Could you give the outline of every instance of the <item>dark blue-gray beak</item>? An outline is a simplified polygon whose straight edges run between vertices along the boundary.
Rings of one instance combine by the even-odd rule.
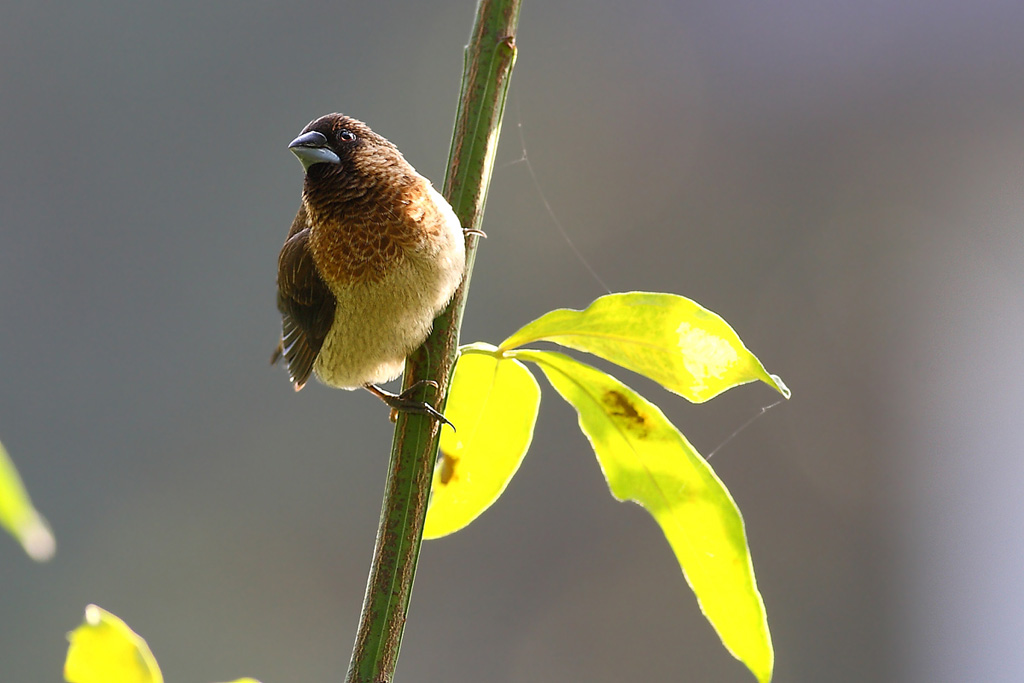
[[[327,147],[328,141],[323,134],[316,131],[310,131],[299,136],[289,144],[289,148],[296,156],[306,170],[317,163],[341,163],[338,155]]]

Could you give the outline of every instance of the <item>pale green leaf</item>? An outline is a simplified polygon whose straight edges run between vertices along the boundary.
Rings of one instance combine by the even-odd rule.
[[[55,540],[47,522],[34,507],[18,473],[2,444],[0,444],[0,525],[11,533],[21,544],[28,555],[33,559],[39,561],[49,560],[55,552]]]
[[[70,643],[64,669],[65,680],[69,683],[162,683],[163,678],[155,659],[144,639],[131,630],[121,619],[95,605],[86,607],[84,623],[69,634]]]
[[[442,458],[434,472],[432,496],[425,524],[424,539],[436,538],[455,532],[469,524],[499,497],[517,470],[531,443],[540,400],[540,389],[534,376],[517,360],[501,357],[493,346],[478,344],[463,348],[457,362],[444,415],[456,426],[457,431],[446,429],[441,431],[440,448]]]
[[[763,602],[757,589],[742,519],[729,493],[707,463],[657,407],[614,378],[560,353],[528,350],[509,352],[518,359],[536,362],[559,393],[577,410],[580,426],[591,443],[613,495],[620,500],[635,500],[656,519],[670,544],[703,611],[729,651],[746,665],[762,683],[771,679],[774,656]]]
[[[528,324],[503,342],[499,349],[510,350],[536,341],[547,341],[596,355],[654,380],[670,390],[694,402],[704,402],[734,386],[758,380],[764,381],[788,398],[791,393],[779,377],[770,374],[721,317],[685,297],[664,293],[628,292],[601,296],[584,310],[559,309],[550,312]]]

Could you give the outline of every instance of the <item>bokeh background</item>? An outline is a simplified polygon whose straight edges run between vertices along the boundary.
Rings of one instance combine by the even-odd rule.
[[[778,681],[1017,681],[1024,661],[1022,456],[1024,381],[1024,5],[1016,1],[895,0],[888,2],[525,2],[513,87],[462,339],[495,341],[552,307],[583,307],[605,291],[559,233],[555,219],[610,290],[665,290],[690,296],[723,315],[795,394],[740,430],[777,396],[752,384],[697,407],[625,372],[621,376],[660,405],[711,460],[742,508],[775,640]],[[252,674],[266,683],[340,681],[350,653],[379,511],[391,431],[385,408],[369,395],[310,387],[297,396],[267,362],[280,324],[274,305],[276,255],[298,203],[302,172],[286,146],[309,119],[337,109],[367,121],[440,185],[474,2],[256,3],[236,0],[213,3],[6,3],[0,18],[0,434],[59,539],[58,556],[48,565],[33,565],[9,538],[0,537],[0,679],[13,682],[60,681],[66,635],[91,601],[119,614],[148,639],[169,681],[214,681]],[[723,650],[702,617],[660,532],[639,507],[613,502],[569,408],[547,386],[532,451],[502,500],[464,533],[425,545],[398,674],[402,681],[749,681],[749,674]]]

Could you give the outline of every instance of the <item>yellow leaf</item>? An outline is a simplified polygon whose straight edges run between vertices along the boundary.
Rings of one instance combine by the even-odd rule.
[[[726,648],[764,682],[771,679],[774,657],[764,606],[756,585],[742,519],[732,497],[704,459],[655,406],[615,378],[560,353],[524,350],[509,352],[517,358],[537,363],[557,391],[577,410],[580,426],[592,445],[612,493],[617,499],[637,502],[651,514],[662,529],[705,616],[717,632]]]
[[[145,640],[132,631],[121,619],[95,605],[86,607],[84,623],[69,634],[70,644],[65,664],[64,675],[67,683],[163,683],[162,674]]]
[[[593,354],[652,379],[666,388],[693,402],[704,402],[735,386],[758,380],[764,381],[789,399],[790,392],[780,378],[769,374],[759,360],[748,350],[735,332],[722,318],[691,300],[674,294],[642,292],[628,292],[601,296],[584,310],[560,309],[549,312],[520,329],[501,344],[499,349],[506,351],[537,341],[548,341]]]
[[[30,557],[37,561],[48,561],[54,554],[56,547],[55,539],[46,520],[34,507],[18,473],[2,444],[0,444],[0,524],[16,538]]]
[[[531,443],[540,400],[540,391],[536,379],[521,363],[513,359],[501,357],[492,345],[476,344],[464,348],[457,362],[445,411],[446,416],[458,430],[442,430],[440,443],[441,459],[434,473],[432,496],[425,524],[424,539],[438,538],[464,528],[492,504],[501,494],[517,470]]]

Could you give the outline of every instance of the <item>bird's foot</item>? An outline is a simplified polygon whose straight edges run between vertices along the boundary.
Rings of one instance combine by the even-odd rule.
[[[464,235],[475,235],[483,238],[487,237],[486,233],[482,230],[475,228],[468,228],[464,227],[463,229]]]
[[[391,408],[391,421],[394,422],[397,418],[397,412],[404,412],[428,415],[443,424],[447,424],[455,429],[454,425],[432,406],[424,401],[412,398],[412,394],[424,386],[431,386],[438,389],[438,384],[431,380],[420,380],[399,394],[390,393],[373,384],[364,385],[364,387]]]

